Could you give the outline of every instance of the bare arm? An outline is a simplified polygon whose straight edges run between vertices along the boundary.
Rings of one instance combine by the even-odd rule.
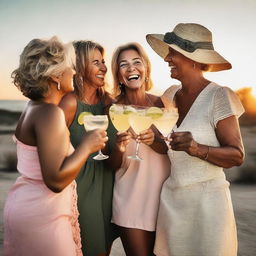
[[[69,155],[70,143],[68,130],[65,124],[65,120],[63,112],[60,108],[51,105],[46,107],[41,115],[38,116],[35,123],[35,131],[39,156],[43,179],[48,188],[55,192],[60,192],[75,179],[80,170],[80,169],[90,154],[105,146],[105,142],[107,141],[106,132],[102,130],[95,130],[86,134],[81,141],[80,145],[76,149],[71,155]]]
[[[182,151],[186,152],[192,156],[198,157],[216,165],[226,168],[230,168],[234,166],[238,166],[242,164],[244,159],[244,150],[238,122],[237,118],[235,116],[231,116],[222,120],[218,122],[216,130],[216,135],[220,144],[220,147],[212,147],[207,145],[203,145],[196,142],[193,138],[191,132],[181,132],[173,133],[171,137],[173,139],[170,143],[173,150]]]

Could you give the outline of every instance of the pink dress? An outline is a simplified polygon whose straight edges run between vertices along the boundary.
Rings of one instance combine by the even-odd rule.
[[[21,175],[16,181],[9,192],[5,205],[4,212],[4,255],[19,256],[41,255],[44,256],[69,256],[82,255],[80,237],[80,231],[78,221],[78,213],[76,203],[77,197],[75,180],[60,193],[55,193],[48,189],[43,180],[38,156],[37,147],[26,145],[16,139],[18,163],[17,169]]]
[[[135,154],[135,141],[131,140],[127,147],[126,151],[123,156],[123,161],[121,166],[116,173],[113,197],[113,209],[112,222],[122,227],[142,229],[148,231],[155,231],[161,190],[164,182],[170,174],[170,163],[167,154],[158,154],[150,147],[142,143],[139,145],[139,155],[143,160],[141,161],[131,160],[126,157]]]

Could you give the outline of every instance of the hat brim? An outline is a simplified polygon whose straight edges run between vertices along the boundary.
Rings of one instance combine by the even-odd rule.
[[[178,46],[175,44],[170,44],[163,42],[164,36],[163,34],[148,34],[147,36],[146,34],[146,39],[149,44],[154,51],[161,57],[164,59],[167,55],[169,52],[169,47],[179,52],[186,57],[190,59],[199,63],[206,64],[208,65],[208,71],[214,72],[223,70],[227,70],[232,68],[232,65],[224,58],[218,53],[217,52],[213,50],[201,49],[197,49],[193,52],[188,52],[182,49]]]

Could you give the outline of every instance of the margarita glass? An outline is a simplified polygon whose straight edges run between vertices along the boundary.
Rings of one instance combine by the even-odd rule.
[[[130,125],[135,133],[137,134],[135,135],[139,135],[142,131],[147,129],[152,125],[153,121],[151,117],[146,115],[147,112],[146,109],[147,108],[137,107],[138,108],[132,107],[136,109],[136,112],[129,114],[129,121]],[[135,155],[129,156],[127,157],[130,159],[138,160],[139,161],[143,159],[138,156],[139,145],[140,143],[136,140],[136,146]]]
[[[107,115],[87,115],[85,116],[84,117],[84,126],[86,131],[90,131],[96,129],[101,129],[106,130],[108,126],[108,119]],[[95,160],[103,160],[109,158],[109,156],[105,155],[99,150],[98,154],[92,158]]]

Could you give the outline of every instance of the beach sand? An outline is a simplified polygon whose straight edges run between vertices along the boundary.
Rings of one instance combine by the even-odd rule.
[[[239,250],[238,256],[252,256],[256,255],[256,205],[255,201],[256,197],[256,185],[239,185],[231,184],[231,190],[232,198],[236,219],[238,232]],[[13,172],[5,172],[1,171],[0,174],[0,255],[3,255],[3,211],[4,201],[6,197],[8,191],[10,187],[14,182],[19,173]],[[111,256],[125,256],[119,238],[114,243],[112,249]]]

